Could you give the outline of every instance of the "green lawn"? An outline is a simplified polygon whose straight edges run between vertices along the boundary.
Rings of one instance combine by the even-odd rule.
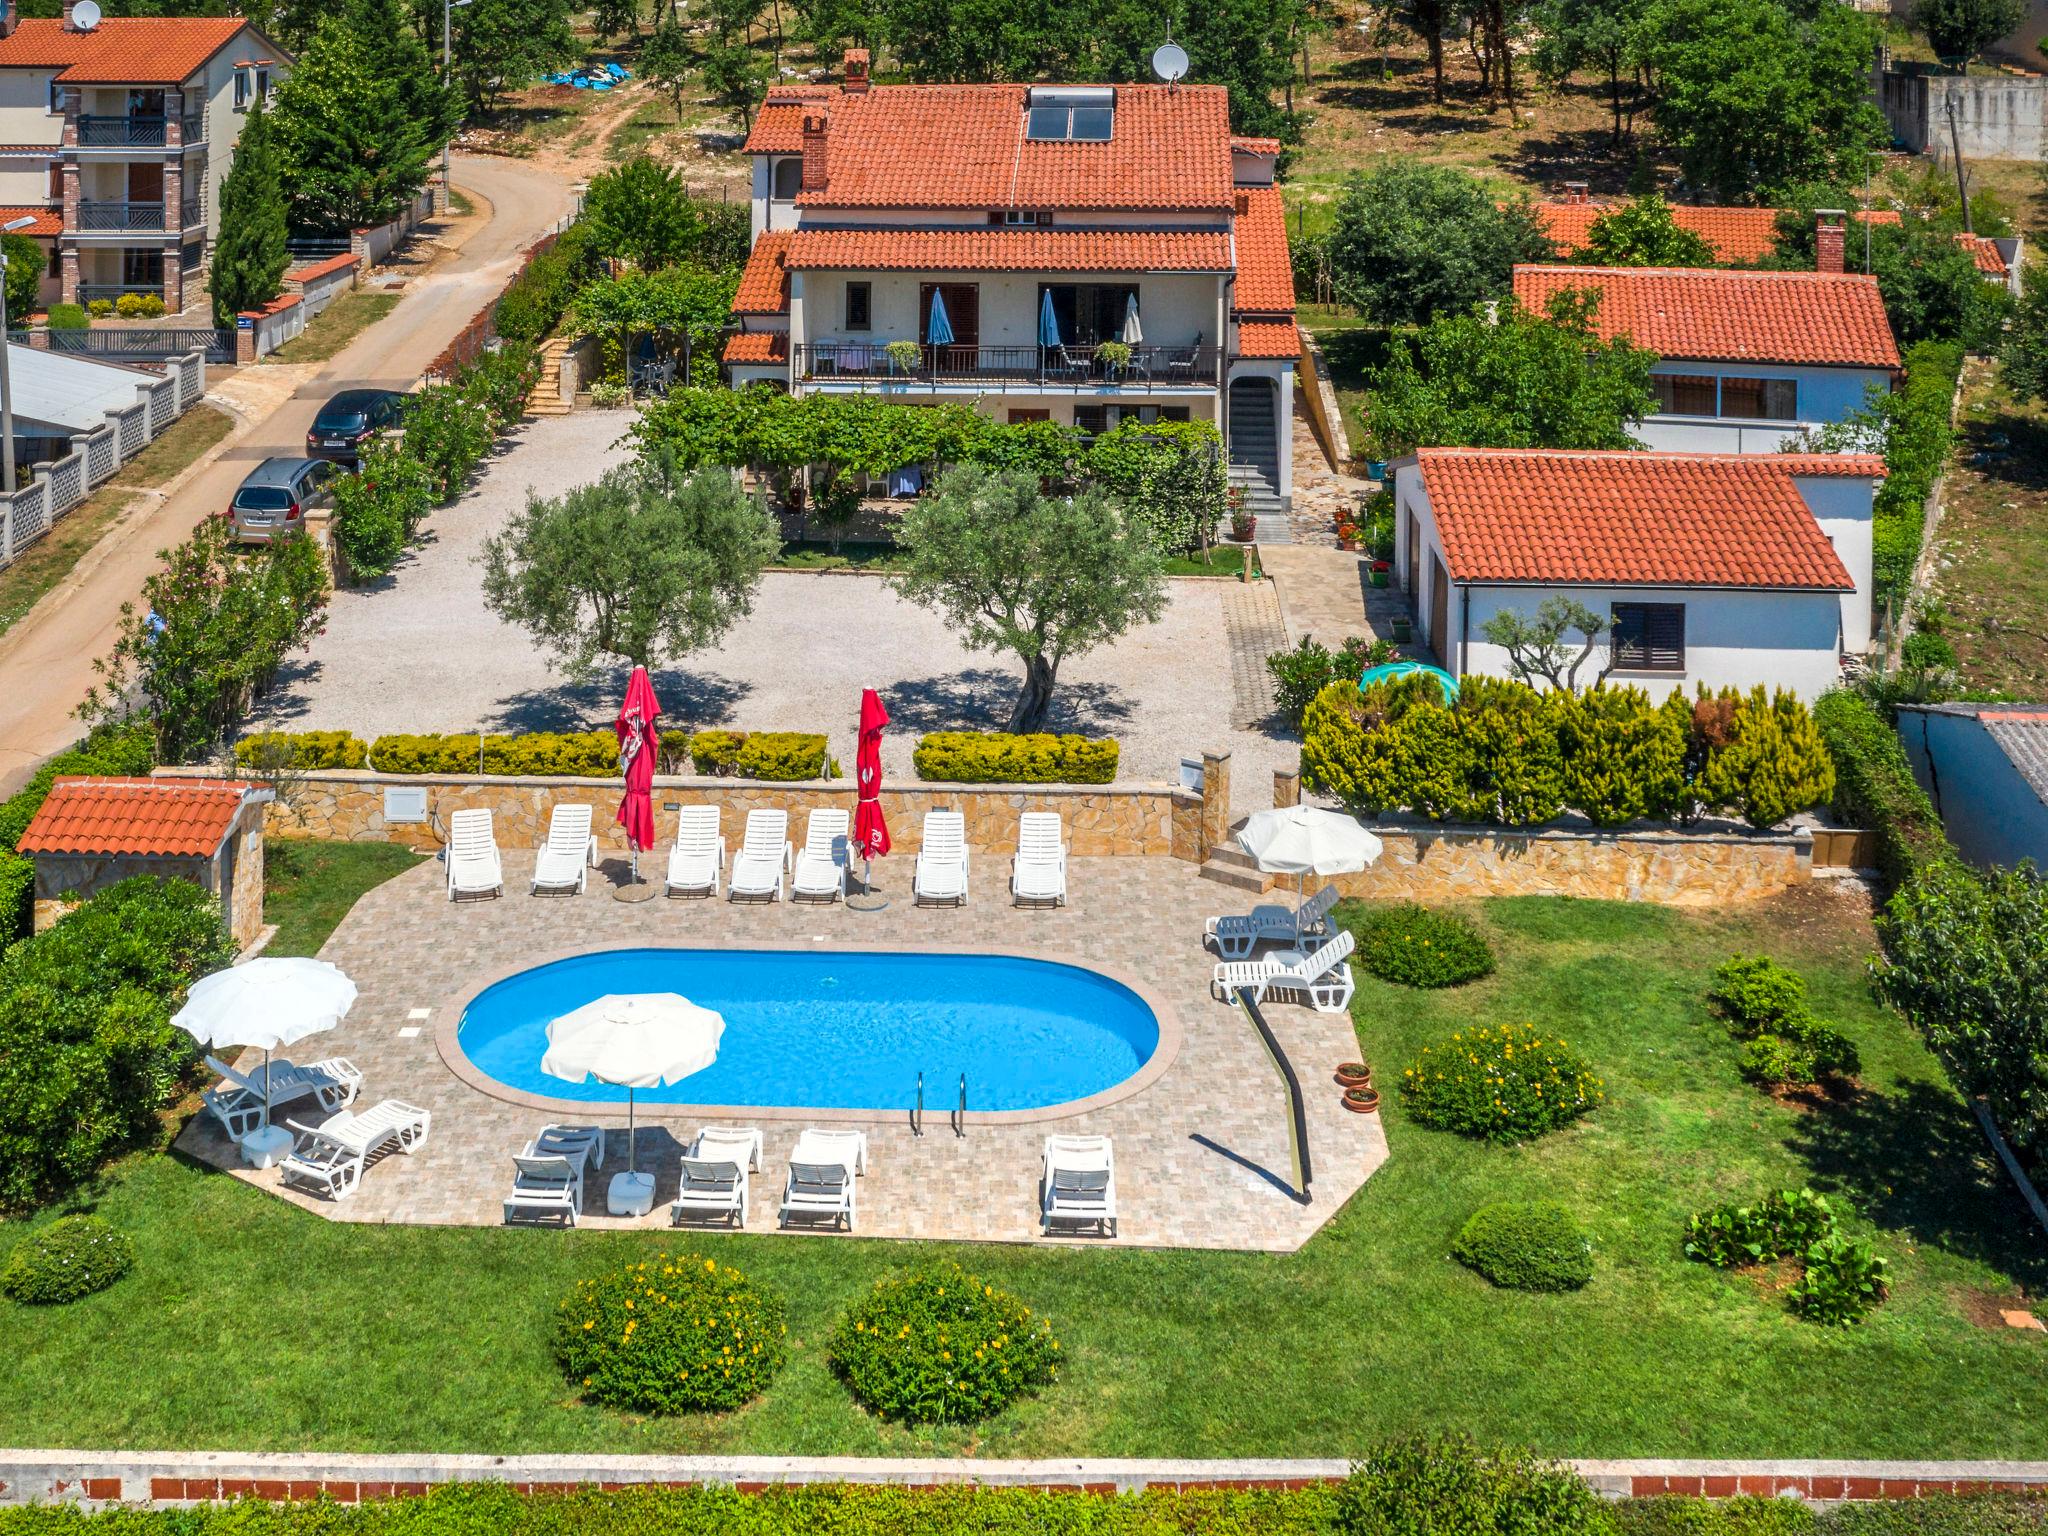
[[[400,294],[357,289],[340,295],[297,336],[271,354],[271,361],[292,364],[325,361],[335,356],[363,331],[390,313],[400,300]]]
[[[357,899],[366,891],[417,864],[422,856],[396,844],[331,842],[306,839],[268,839],[266,845],[265,917],[278,928],[264,952],[273,956],[314,956]]]
[[[1405,1429],[1457,1427],[1557,1454],[1621,1456],[2048,1456],[2048,1338],[1978,1324],[1989,1301],[2048,1290],[2048,1257],[2019,1200],[1993,1176],[1975,1124],[1914,1039],[1866,993],[1867,921],[1844,900],[1817,889],[1760,906],[1692,915],[1642,904],[1500,899],[1474,909],[1501,957],[1495,976],[1454,993],[1420,995],[1363,980],[1355,1009],[1363,1051],[1390,1085],[1417,1049],[1472,1021],[1530,1021],[1561,1029],[1607,1078],[1612,1101],[1579,1125],[1521,1150],[1476,1145],[1410,1124],[1389,1092],[1390,1161],[1308,1247],[1292,1256],[984,1246],[956,1251],[1057,1320],[1070,1364],[1059,1386],[972,1432],[891,1429],[861,1414],[821,1360],[825,1329],[878,1272],[923,1250],[907,1244],[750,1236],[429,1229],[331,1224],[173,1158],[136,1158],[113,1175],[96,1203],[138,1239],[139,1268],[109,1293],[50,1312],[0,1311],[0,1444],[389,1450],[1172,1455],[1343,1454]],[[662,1246],[716,1252],[790,1295],[791,1364],[762,1399],[730,1416],[647,1421],[578,1405],[550,1363],[544,1337],[554,1301],[584,1269]],[[1893,1298],[1862,1327],[1831,1331],[1793,1319],[1767,1279],[1712,1271],[1681,1259],[1679,1224],[1698,1205],[1808,1181],[1844,1196],[1893,1265]],[[1776,1103],[1736,1078],[1736,1047],[1700,1001],[1710,966],[1736,949],[1766,950],[1809,976],[1816,1007],[1854,1035],[1867,1064],[1861,1093],[1815,1111]],[[1454,1230],[1484,1200],[1539,1196],[1569,1201],[1595,1235],[1597,1275],[1582,1293],[1544,1297],[1498,1292],[1445,1257]],[[1333,1095],[1326,1062],[1299,1063],[1310,1092]]]

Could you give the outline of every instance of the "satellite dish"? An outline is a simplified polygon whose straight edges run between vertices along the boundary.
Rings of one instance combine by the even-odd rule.
[[[102,18],[101,8],[95,0],[77,0],[71,11],[71,17],[74,27],[81,31],[90,31],[98,25]]]
[[[1168,41],[1155,50],[1151,58],[1151,67],[1156,75],[1169,84],[1176,82],[1187,74],[1189,67],[1189,55],[1179,44]],[[80,4],[90,4],[93,0],[80,0]]]

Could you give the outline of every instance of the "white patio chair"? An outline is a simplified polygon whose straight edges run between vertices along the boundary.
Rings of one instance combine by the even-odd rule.
[[[558,1219],[573,1228],[581,1205],[583,1172],[579,1162],[565,1155],[522,1155],[515,1156],[515,1180],[511,1191],[503,1201],[503,1220],[509,1224],[517,1217],[533,1220]]]
[[[791,884],[791,900],[820,900],[833,903],[843,896],[849,860],[849,812],[836,810],[812,810],[807,817],[805,845],[797,854]]]
[[[239,1142],[265,1123],[267,1109],[291,1104],[312,1094],[317,1097],[322,1114],[330,1114],[353,1103],[361,1089],[362,1073],[345,1058],[330,1058],[299,1066],[281,1058],[270,1061],[267,1073],[267,1098],[265,1077],[247,1077],[211,1055],[205,1064],[224,1079],[220,1087],[203,1090],[202,1101],[231,1139]]]
[[[726,842],[720,831],[720,812],[717,806],[693,805],[683,807],[679,813],[676,841],[671,853],[666,882],[666,895],[695,892],[715,897],[719,893],[726,853]]]
[[[706,1161],[727,1160],[739,1161],[749,1170],[760,1171],[763,1152],[763,1136],[758,1128],[707,1127],[702,1128],[688,1150],[687,1156]]]
[[[451,901],[466,895],[502,895],[503,884],[502,861],[493,835],[492,812],[488,809],[466,809],[451,814],[446,859],[447,888]]]
[[[1254,1002],[1263,1003],[1270,993],[1286,993],[1302,995],[1316,1011],[1327,1014],[1345,1012],[1356,987],[1347,959],[1355,946],[1354,936],[1346,929],[1310,954],[1284,953],[1258,960],[1230,961],[1217,964],[1212,981],[1212,995],[1227,1002],[1238,988],[1251,991]]]
[[[1045,1137],[1040,1184],[1042,1226],[1048,1235],[1055,1221],[1094,1224],[1104,1236],[1117,1236],[1117,1215],[1112,1142],[1108,1136],[1053,1135]]]
[[[1249,914],[1212,916],[1205,922],[1204,943],[1214,942],[1221,958],[1228,960],[1249,959],[1259,942],[1293,943],[1297,936],[1296,913],[1281,903],[1256,905]],[[1329,934],[1329,916],[1340,898],[1335,886],[1325,886],[1304,901],[1299,913],[1299,938],[1320,940]]]
[[[360,1113],[345,1109],[314,1128],[290,1120],[286,1123],[303,1138],[279,1166],[284,1181],[308,1184],[338,1201],[352,1195],[358,1188],[368,1158],[390,1141],[409,1155],[426,1139],[431,1123],[430,1112],[396,1100],[384,1100]]]
[[[1066,846],[1061,818],[1056,812],[1025,812],[1020,816],[1017,853],[1013,858],[1010,884],[1014,904],[1033,901],[1064,905],[1067,899],[1066,878]]]
[[[579,1126],[548,1124],[523,1149],[522,1155],[533,1157],[563,1156],[569,1158],[581,1173],[602,1166],[606,1157],[607,1139],[603,1127],[595,1125]]]
[[[530,894],[538,894],[545,889],[582,894],[586,888],[587,872],[596,862],[595,839],[591,832],[592,807],[585,805],[558,805],[553,808],[546,843],[537,856]]]
[[[735,1230],[744,1227],[749,1191],[748,1172],[744,1162],[724,1159],[706,1160],[687,1155],[681,1160],[679,1193],[671,1208],[671,1225],[680,1225],[686,1216],[725,1218]]]
[[[749,812],[742,847],[733,857],[728,888],[728,899],[779,900],[783,892],[785,879],[792,860],[791,846],[787,838],[787,811],[757,809]]]
[[[969,859],[965,838],[963,813],[955,811],[929,811],[924,818],[921,846],[915,861],[913,888],[914,904],[948,902],[964,906],[968,897]]]

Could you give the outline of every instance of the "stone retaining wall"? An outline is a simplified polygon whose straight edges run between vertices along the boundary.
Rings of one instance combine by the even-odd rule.
[[[856,1483],[1040,1488],[1050,1492],[1108,1494],[1146,1489],[1295,1488],[1342,1480],[1349,1468],[1345,1459],[1138,1460],[1084,1459],[1046,1460],[632,1456],[363,1455],[299,1453],[0,1451],[0,1505],[59,1502],[172,1506],[249,1496],[278,1501],[326,1497],[341,1502],[423,1495],[439,1483],[501,1481],[523,1492],[565,1492],[581,1487],[729,1485],[753,1493],[781,1484]],[[1721,1498],[1740,1494],[1827,1502],[1916,1498],[1932,1493],[2040,1492],[2048,1489],[2048,1462],[1971,1462],[1579,1460],[1568,1462],[1597,1491],[1615,1498],[1677,1494]]]

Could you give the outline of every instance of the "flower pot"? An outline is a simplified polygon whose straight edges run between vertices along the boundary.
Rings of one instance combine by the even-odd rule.
[[[1389,465],[1387,460],[1368,460],[1366,467],[1366,477],[1376,481],[1383,481],[1388,478]]]
[[[1347,1063],[1339,1065],[1335,1073],[1335,1081],[1346,1089],[1371,1086],[1372,1074],[1369,1065],[1362,1063]]]
[[[1378,1091],[1370,1087],[1360,1087],[1347,1090],[1342,1101],[1345,1108],[1349,1111],[1357,1113],[1376,1113],[1381,1100]]]
[[[1370,574],[1371,585],[1376,588],[1383,589],[1389,587],[1390,575],[1386,570],[1375,567]]]
[[[1410,619],[1404,616],[1397,616],[1391,621],[1392,637],[1396,644],[1409,644],[1412,638],[1412,624]]]

